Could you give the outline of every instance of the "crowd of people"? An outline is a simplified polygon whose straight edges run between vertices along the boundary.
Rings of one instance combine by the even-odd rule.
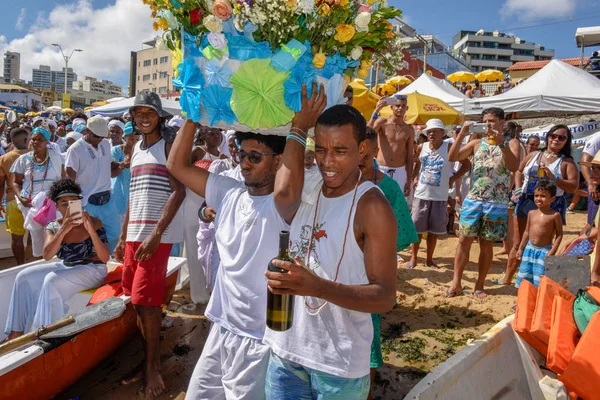
[[[2,123],[7,153],[0,158],[0,186],[6,196],[6,223],[17,264],[25,263],[25,231],[29,231],[33,255],[47,261],[21,270],[14,284],[5,332],[10,340],[64,316],[64,302],[80,290],[97,287],[105,279],[109,257],[123,263],[122,290],[132,298],[144,343],[145,361],[137,379],[143,377],[145,396],[157,396],[166,388],[160,374],[159,338],[168,259],[182,242],[188,263],[192,300],[207,305],[205,313],[213,324],[189,384],[186,399],[242,398],[255,399],[369,398],[375,370],[383,364],[379,332],[382,314],[394,308],[399,252],[410,248],[410,258],[403,267],[416,268],[421,240],[426,239],[425,267],[437,269],[435,248],[440,235],[458,234],[453,279],[444,296],[463,296],[462,275],[474,242],[481,248],[473,296],[486,298],[485,281],[492,262],[494,244],[501,242],[508,257],[503,285],[528,280],[537,285],[544,272],[544,256],[558,254],[568,205],[565,194],[579,191],[579,172],[571,157],[571,132],[562,124],[549,130],[544,150],[536,138],[520,143],[520,125],[506,120],[502,109],[490,108],[481,113],[488,133],[471,133],[471,122],[449,131],[439,119],[429,120],[417,139],[413,126],[406,124],[407,97],[399,95],[380,100],[369,122],[353,107],[351,91],[347,92],[348,103],[324,109],[328,101],[314,83],[310,98],[303,86],[302,109],[295,115],[288,136],[218,130],[166,113],[157,94],[142,90],[129,111],[118,117],[87,116],[79,111],[63,119],[45,118]],[[296,296],[293,325],[283,333],[266,327],[267,292]],[[599,143],[587,145],[581,171],[590,189],[600,183]],[[295,262],[274,260],[281,230],[290,232],[290,256]],[[392,103],[392,116],[382,119],[380,109]],[[599,284],[600,266],[594,263],[593,282]],[[590,244],[598,234],[586,231],[581,233]],[[271,261],[280,271],[266,270]],[[590,198],[600,198],[598,192],[590,192]],[[314,127],[314,139],[307,135]]]
[[[526,79],[519,79],[515,84],[511,81],[510,77],[506,76],[502,82],[497,83],[496,88],[493,92],[486,92],[481,83],[477,79],[471,83],[462,81],[459,86],[458,82],[453,83],[453,87],[460,91],[464,95],[469,98],[480,98],[490,96],[494,96],[502,94],[507,92],[513,88],[523,83]]]

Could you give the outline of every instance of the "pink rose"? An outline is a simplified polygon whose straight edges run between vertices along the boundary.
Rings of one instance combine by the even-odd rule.
[[[213,5],[212,11],[214,15],[218,18],[222,20],[228,20],[232,15],[232,7],[230,3],[226,0],[216,0]]]
[[[372,11],[372,7],[366,4],[363,4],[359,7],[358,12],[358,13],[367,12],[367,13],[371,13]]]

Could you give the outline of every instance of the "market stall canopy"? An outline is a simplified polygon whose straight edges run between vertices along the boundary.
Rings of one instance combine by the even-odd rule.
[[[114,116],[119,116],[130,109],[133,105],[135,97],[131,97],[117,102],[107,104],[103,106],[91,109],[89,112],[92,115],[98,115],[111,117]],[[181,109],[180,105],[178,101],[169,100],[161,98],[162,107],[168,112],[173,115],[181,115]]]
[[[442,100],[443,101],[458,111],[463,113],[464,107],[464,103],[467,97],[446,81],[442,79],[438,79],[427,74],[423,74],[411,84],[399,92],[399,94],[407,95],[415,92]]]
[[[595,27],[587,27],[577,28],[576,35],[575,35],[577,46],[578,47],[600,46],[600,25]]]
[[[434,118],[439,119],[446,125],[461,124],[464,120],[464,115],[440,99],[414,92],[407,95],[408,110],[405,116],[405,122],[408,124],[424,124],[429,120]],[[392,115],[392,109],[388,106],[381,110],[381,117],[388,117]]]
[[[501,107],[505,112],[520,113],[520,117],[531,115],[540,116],[540,114],[560,114],[595,113],[600,112],[600,80],[585,71],[558,60],[553,60],[526,81],[505,93],[500,95],[475,99],[469,99],[465,101],[466,106],[465,114],[470,115],[480,114],[484,109],[491,107]]]

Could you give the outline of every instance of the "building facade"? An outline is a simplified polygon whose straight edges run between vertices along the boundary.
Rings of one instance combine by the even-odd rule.
[[[143,43],[146,47],[139,51],[131,53],[130,64],[130,74],[129,95],[134,96],[142,90],[149,90],[159,94],[163,97],[168,97],[174,94],[175,90],[172,86],[171,81],[173,77],[172,56],[170,50],[160,50],[155,47],[157,38]]]
[[[552,49],[547,49],[539,44],[527,42],[517,37],[496,31],[492,32],[478,31],[467,31],[461,30],[453,37],[453,49],[454,53],[466,59],[472,71],[477,72],[488,69],[495,69],[504,71],[515,63],[525,61],[538,61],[551,60],[554,56],[556,52]]]
[[[76,91],[81,91],[92,92],[101,94],[105,94],[115,96],[122,96],[123,92],[122,86],[117,85],[111,81],[103,80],[98,80],[97,78],[85,76],[83,80],[73,82],[72,89]]]
[[[20,81],[20,53],[7,51],[4,55],[4,59],[3,78],[4,83],[14,83]]]
[[[52,90],[58,93],[64,93],[65,77],[65,67],[60,71],[54,71],[48,66],[40,65],[40,67],[32,70],[32,88],[39,90]],[[68,68],[66,72],[67,85],[67,89],[72,89],[73,85],[73,82],[77,81],[77,75],[74,73],[72,68]]]

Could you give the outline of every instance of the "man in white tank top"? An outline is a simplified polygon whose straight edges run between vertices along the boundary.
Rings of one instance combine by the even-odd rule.
[[[142,136],[142,140],[136,144],[131,157],[131,190],[121,236],[115,252],[115,257],[123,262],[124,266],[122,282],[124,293],[130,297],[138,316],[138,326],[142,332],[145,354],[145,363],[141,372],[145,381],[144,392],[146,397],[157,396],[166,388],[160,374],[160,357],[159,344],[162,315],[161,305],[165,295],[167,265],[172,245],[183,241],[182,219],[178,217],[178,211],[185,197],[184,187],[167,171],[166,162],[171,146],[162,136],[163,119],[171,115],[163,110],[160,98],[157,94],[142,90],[136,97],[130,112]]]
[[[207,205],[215,209],[215,235],[220,261],[212,294],[206,309],[205,314],[213,323],[199,360],[196,365],[187,390],[186,399],[238,399],[259,400],[265,398],[265,379],[269,361],[270,347],[262,342],[266,326],[267,302],[267,282],[264,271],[271,259],[277,255],[277,246],[280,231],[289,229],[289,223],[274,202],[275,179],[285,145],[285,137],[242,132],[235,134],[240,146],[237,154],[243,182],[212,173],[191,164],[191,151],[195,128],[193,121],[187,121],[178,134],[167,167],[185,186],[206,199]],[[315,120],[320,112],[318,108],[305,108],[297,114],[299,121]],[[303,151],[299,166],[303,173]],[[301,125],[300,129],[308,130],[309,126]]]
[[[382,192],[360,174],[359,163],[370,145],[366,139],[366,121],[356,109],[346,105],[337,105],[326,110],[318,119],[315,132],[316,158],[323,180],[315,189],[310,203],[300,202],[300,195],[304,181],[302,140],[288,140],[275,186],[275,202],[280,213],[289,221],[293,218],[291,230],[291,255],[298,258],[304,265],[273,261],[288,273],[266,272],[270,292],[295,295],[293,327],[283,333],[266,329],[265,340],[272,349],[266,384],[266,399],[330,398],[365,399],[369,391],[370,357],[373,328],[370,313],[383,313],[392,309],[395,300],[397,263],[396,256],[397,227],[394,212]],[[298,139],[306,138],[307,129],[292,129],[290,135]],[[317,89],[314,85],[312,92],[316,98]],[[308,127],[311,122],[303,121]]]

